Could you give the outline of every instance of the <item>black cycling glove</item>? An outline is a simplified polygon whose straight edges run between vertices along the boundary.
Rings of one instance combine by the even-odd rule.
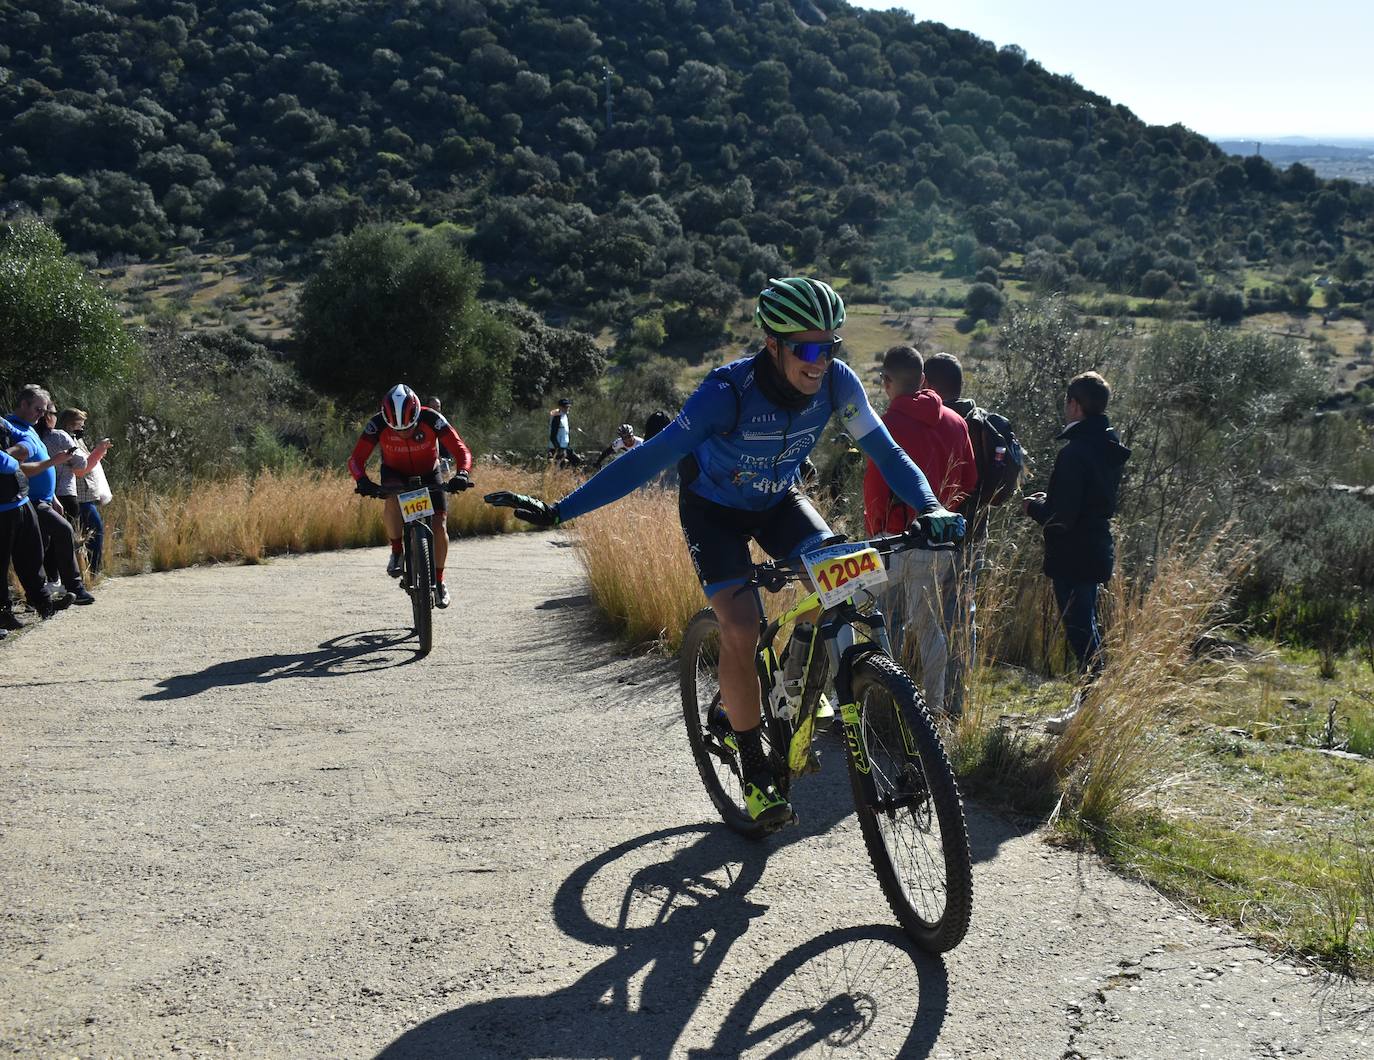
[[[444,487],[445,491],[449,493],[456,493],[471,488],[473,485],[469,477],[468,472],[463,471],[456,473],[454,477],[447,482]]]
[[[551,505],[530,496],[503,490],[487,494],[484,499],[488,504],[497,507],[510,507],[517,518],[542,528],[555,527],[561,522],[556,504]]]
[[[355,486],[355,492],[360,495],[366,497],[381,497],[385,495],[380,486],[369,478],[365,476],[356,481]]]

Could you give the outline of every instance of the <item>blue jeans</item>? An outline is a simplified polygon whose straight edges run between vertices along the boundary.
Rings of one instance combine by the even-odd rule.
[[[89,570],[93,575],[101,570],[104,529],[99,505],[93,502],[82,502],[79,507],[79,516],[80,526],[87,535],[86,546]]]
[[[1096,607],[1099,585],[1093,582],[1082,582],[1061,578],[1052,578],[1053,586],[1066,637],[1078,661],[1080,673],[1096,672],[1100,667],[1101,638],[1096,615]]]

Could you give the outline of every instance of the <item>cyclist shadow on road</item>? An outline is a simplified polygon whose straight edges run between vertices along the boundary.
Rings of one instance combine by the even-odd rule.
[[[164,678],[159,682],[160,690],[140,697],[145,701],[175,700],[194,696],[210,688],[270,682],[287,678],[311,678],[343,676],[391,668],[407,664],[419,658],[418,649],[405,644],[415,636],[411,630],[376,630],[342,635],[322,642],[318,650],[302,653],[264,655],[215,663],[197,672]]]
[[[614,953],[576,981],[545,994],[510,996],[470,1004],[436,1017],[402,1035],[378,1053],[380,1060],[410,1060],[422,1057],[539,1057],[553,1055],[592,1055],[618,1058],[683,1056],[679,1040],[694,1023],[693,1038],[713,1042],[692,1056],[738,1056],[749,1050],[789,1057],[824,1042],[843,1048],[873,1034],[883,1055],[926,1056],[942,1025],[948,999],[944,962],[914,951],[895,927],[867,925],[826,932],[780,956],[737,997],[712,984],[735,946],[768,907],[749,899],[773,850],[831,828],[833,821],[813,821],[811,827],[789,829],[760,847],[717,825],[688,825],[629,839],[582,865],[564,882],[554,901],[555,920],[564,934],[588,946],[613,947]],[[769,945],[765,936],[750,939],[750,957]]]

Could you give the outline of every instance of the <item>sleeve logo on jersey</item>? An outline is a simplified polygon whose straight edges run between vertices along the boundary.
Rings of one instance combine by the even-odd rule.
[[[850,402],[844,409],[841,415],[843,420],[850,420],[857,416],[859,410],[857,404]]]
[[[381,429],[375,419],[371,419],[366,424],[364,428],[364,433],[370,435],[377,435]]]

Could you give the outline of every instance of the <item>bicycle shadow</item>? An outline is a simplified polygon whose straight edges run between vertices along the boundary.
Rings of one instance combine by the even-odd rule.
[[[584,944],[614,948],[613,954],[571,984],[546,993],[505,997],[463,1005],[409,1030],[378,1052],[378,1060],[414,1060],[425,1057],[544,1057],[552,1055],[592,1055],[616,1058],[681,1056],[678,1044],[733,948],[767,907],[749,899],[772,852],[834,826],[823,814],[811,826],[789,829],[760,846],[718,825],[687,825],[631,838],[581,865],[561,885],[553,904],[554,919],[563,934]],[[943,1023],[948,984],[942,962],[913,954],[905,937],[895,928],[867,926],[828,932],[784,954],[734,1003],[707,1051],[693,1050],[692,1056],[733,1056],[768,1045],[772,1056],[789,1056],[819,1041],[855,1043],[871,1032],[878,1022],[905,1041],[899,1055],[925,1055]]]
[[[191,697],[209,688],[250,684],[264,684],[287,678],[313,678],[343,676],[386,669],[409,664],[420,658],[418,646],[406,650],[401,646],[415,637],[413,631],[408,630],[377,630],[342,635],[322,642],[318,650],[302,653],[264,655],[215,663],[197,672],[163,678],[159,683],[160,690],[140,697],[144,701],[164,701]],[[402,653],[407,657],[392,658]]]

